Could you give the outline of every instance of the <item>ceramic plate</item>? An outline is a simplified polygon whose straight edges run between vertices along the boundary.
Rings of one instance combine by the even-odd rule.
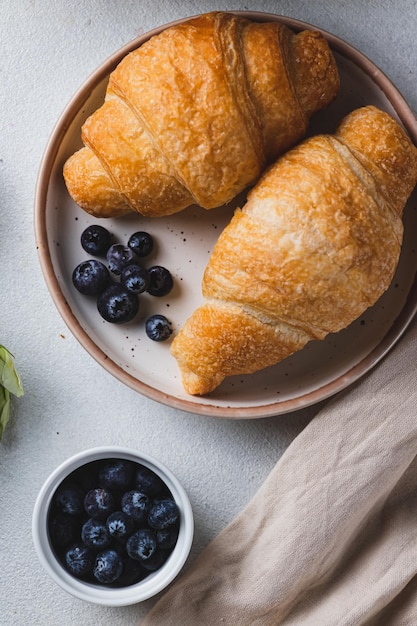
[[[222,229],[230,219],[235,206],[244,202],[244,197],[238,198],[234,206],[208,211],[192,207],[174,216],[155,220],[135,216],[101,221],[119,242],[125,242],[134,231],[145,230],[152,234],[157,244],[155,254],[147,260],[147,265],[160,264],[168,267],[174,276],[175,287],[169,296],[161,298],[142,297],[141,316],[126,326],[112,325],[101,319],[93,302],[75,291],[71,279],[73,268],[87,256],[80,246],[80,235],[86,226],[97,221],[77,207],[67,194],[62,175],[62,167],[67,157],[81,146],[80,127],[88,115],[101,105],[109,74],[125,55],[169,24],[148,33],[131,42],[106,61],[79,90],[57,123],[46,149],[40,170],[36,194],[35,229],[40,261],[51,296],[68,327],[86,350],[112,375],[138,392],[159,402],[194,413],[235,419],[258,418],[290,412],[318,402],[345,388],[365,374],[385,355],[401,336],[415,313],[417,300],[415,275],[417,264],[415,241],[417,229],[416,195],[411,198],[404,213],[405,237],[399,266],[391,287],[377,303],[344,331],[328,336],[324,341],[312,342],[301,351],[278,365],[250,376],[231,377],[208,397],[194,398],[184,393],[175,360],[170,355],[170,342],[155,343],[145,336],[143,319],[151,313],[163,313],[171,320],[175,334],[189,315],[201,302],[201,278],[212,248]],[[412,138],[417,143],[417,125],[414,115],[396,88],[378,68],[358,51],[329,33],[324,32],[335,54],[341,76],[341,92],[329,108],[314,118],[308,133],[333,132],[341,119],[351,110],[367,104],[379,106],[401,121]],[[251,19],[260,21],[277,20],[296,30],[315,27],[299,21],[264,13],[240,12]]]

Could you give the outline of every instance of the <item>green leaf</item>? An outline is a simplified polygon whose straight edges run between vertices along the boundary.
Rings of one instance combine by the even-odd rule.
[[[18,397],[22,396],[24,392],[20,377],[14,365],[13,357],[9,351],[4,346],[0,345],[0,385],[14,395]]]
[[[10,393],[18,397],[22,396],[24,392],[21,380],[14,364],[12,355],[4,346],[0,345],[0,439],[9,420],[10,414]]]
[[[4,387],[0,385],[0,440],[2,436],[5,428],[9,420],[10,412],[10,392]]]

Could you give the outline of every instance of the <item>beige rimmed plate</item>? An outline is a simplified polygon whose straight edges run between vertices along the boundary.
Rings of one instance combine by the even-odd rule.
[[[416,193],[412,196],[404,212],[405,236],[399,267],[390,288],[377,303],[348,328],[319,342],[311,342],[301,351],[278,365],[249,376],[231,377],[209,396],[195,399],[184,392],[175,360],[170,354],[170,342],[158,343],[149,340],[144,333],[144,318],[153,313],[164,313],[172,322],[175,334],[201,300],[201,278],[215,241],[230,218],[235,206],[244,202],[244,197],[238,198],[234,205],[209,211],[194,206],[174,216],[152,220],[136,216],[101,221],[119,242],[125,242],[131,233],[141,229],[150,232],[156,240],[156,251],[146,263],[166,265],[174,276],[175,288],[169,296],[162,298],[142,297],[141,314],[133,323],[122,326],[110,324],[101,319],[92,300],[77,293],[72,285],[71,277],[74,267],[87,256],[80,246],[80,235],[86,226],[97,221],[77,207],[67,193],[62,176],[62,168],[66,158],[81,146],[80,127],[88,115],[101,105],[109,74],[126,54],[173,23],[152,30],[129,43],[101,65],[76,94],[57,123],[46,149],[39,172],[35,205],[35,232],[41,266],[52,298],[68,327],[84,348],[113,376],[140,393],[162,403],[197,414],[237,419],[258,418],[287,413],[311,405],[329,397],[356,381],[382,359],[402,335],[413,317],[417,308],[415,234],[417,230]],[[373,104],[385,110],[402,122],[412,139],[417,143],[417,123],[413,113],[393,84],[368,58],[334,35],[324,32],[336,57],[341,79],[341,92],[333,104],[312,121],[309,133],[333,132],[340,121],[349,111],[367,104]],[[258,12],[238,12],[243,16],[259,21],[280,21],[295,30],[316,28],[297,20]]]

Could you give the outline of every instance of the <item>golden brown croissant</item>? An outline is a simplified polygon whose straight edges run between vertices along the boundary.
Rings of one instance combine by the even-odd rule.
[[[238,209],[216,243],[203,278],[203,292],[206,302],[193,313],[173,342],[171,350],[179,365],[185,389],[189,394],[204,394],[213,390],[227,376],[254,372],[281,361],[313,339],[320,339],[349,325],[380,297],[390,284],[399,259],[403,229],[401,215],[405,204],[417,181],[417,150],[399,124],[386,113],[370,105],[354,111],[345,118],[334,136],[322,135],[306,140],[277,161],[250,192],[244,209]]]
[[[277,22],[256,23],[228,13],[214,12],[171,27],[155,36],[124,58],[110,76],[104,104],[87,119],[82,129],[83,148],[69,158],[64,167],[65,182],[72,197],[86,211],[99,217],[117,216],[133,211],[152,217],[172,214],[194,203],[208,209],[225,204],[258,178],[265,166],[305,135],[311,115],[329,104],[338,93],[339,79],[335,60],[324,37],[317,32],[304,31],[296,35],[287,27]]]

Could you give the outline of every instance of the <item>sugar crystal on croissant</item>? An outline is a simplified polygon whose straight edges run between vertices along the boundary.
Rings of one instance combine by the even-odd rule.
[[[213,12],[170,27],[150,39],[123,59],[111,74],[103,105],[87,119],[82,128],[83,147],[69,158],[64,165],[64,177],[69,193],[78,205],[97,217],[119,216],[134,211],[152,217],[172,214],[194,203],[208,209],[227,203],[259,177],[264,167],[305,135],[311,115],[329,104],[338,93],[339,79],[336,63],[325,38],[319,32],[303,31],[297,34],[279,22],[257,23],[229,13]]]
[[[417,150],[401,126],[389,115],[371,105],[352,112],[342,122],[335,135],[321,135],[310,138],[288,152],[273,165],[250,192],[245,207],[237,210],[215,245],[203,277],[203,293],[205,301],[189,318],[173,342],[171,350],[179,365],[185,390],[190,394],[201,395],[212,391],[228,376],[251,373],[281,361],[313,339],[321,339],[346,327],[377,301],[390,285],[399,260],[403,234],[402,211],[417,182]]]

